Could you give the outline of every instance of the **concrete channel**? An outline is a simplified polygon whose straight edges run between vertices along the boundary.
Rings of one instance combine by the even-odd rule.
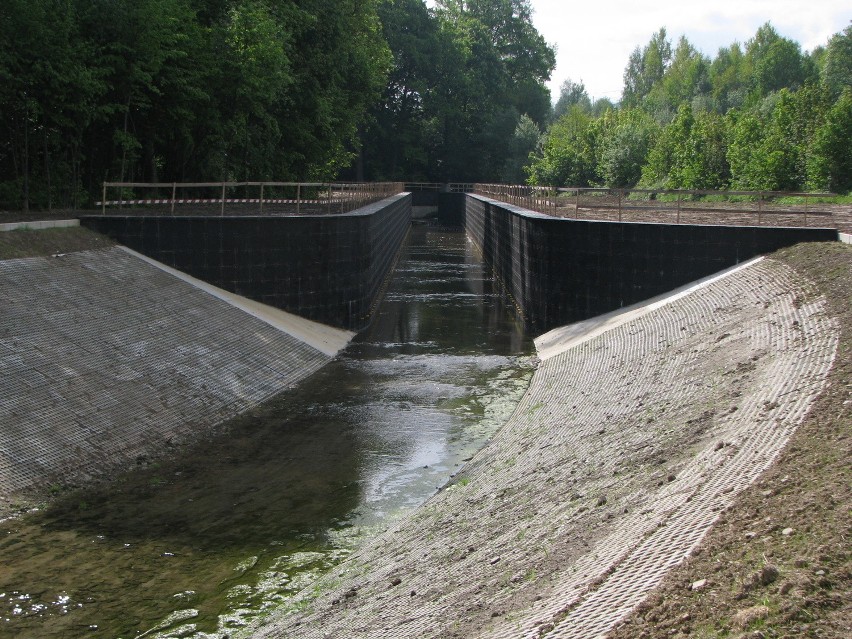
[[[535,341],[541,360],[530,387],[506,425],[449,483],[417,510],[374,539],[263,622],[237,633],[238,637],[573,638],[600,636],[632,610],[672,567],[689,554],[727,505],[772,463],[820,391],[835,356],[838,326],[826,313],[825,304],[792,270],[769,258],[747,261],[765,242],[723,264],[709,253],[681,290],[576,325],[564,321],[574,296],[586,295],[586,315],[639,300],[686,283],[662,275],[650,288],[610,289],[604,302],[593,287],[567,289],[552,307],[553,289],[530,282],[531,274],[516,271],[525,259],[542,273],[569,262],[591,268],[585,258],[530,248],[525,241],[543,242],[535,214],[519,223],[480,198],[464,213],[474,225],[473,240],[493,266],[522,317],[543,334]],[[197,435],[198,424],[219,424],[324,367],[353,334],[306,321],[238,296],[241,279],[228,292],[118,246],[108,250],[0,262],[0,419],[0,500],[57,482],[88,481],[133,464],[138,457]],[[358,310],[340,298],[333,309],[310,304],[317,314],[354,330],[364,325],[392,260],[387,248],[401,242],[401,224],[384,233],[379,267],[363,266],[367,284],[357,286]],[[629,269],[631,278],[660,269],[643,248]],[[125,219],[123,229],[134,228],[142,248],[150,248],[144,227]],[[156,248],[181,261],[155,226]],[[202,262],[198,272],[227,272],[229,264]],[[624,245],[636,246],[621,226],[608,225]],[[741,265],[693,284],[698,277],[737,263]],[[287,291],[271,288],[260,295],[283,300]],[[355,216],[352,237],[366,224]],[[90,222],[103,230],[120,222]],[[777,244],[797,241],[788,233]]]

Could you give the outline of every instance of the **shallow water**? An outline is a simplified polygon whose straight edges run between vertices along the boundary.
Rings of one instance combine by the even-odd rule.
[[[104,488],[61,494],[48,510],[0,524],[0,636],[45,638],[222,637],[312,584],[316,577],[346,557],[359,542],[429,498],[503,424],[529,383],[531,342],[525,337],[464,234],[414,226],[374,323],[334,361],[295,389],[289,389],[200,442],[174,451],[167,460],[138,460],[138,467]]]

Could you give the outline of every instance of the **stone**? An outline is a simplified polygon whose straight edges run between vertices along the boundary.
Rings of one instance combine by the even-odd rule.
[[[707,586],[707,579],[701,579],[691,583],[690,588],[693,591],[699,591],[703,589]]]
[[[793,534],[794,530],[793,528],[787,527],[782,530],[781,533],[784,536],[789,536]]]

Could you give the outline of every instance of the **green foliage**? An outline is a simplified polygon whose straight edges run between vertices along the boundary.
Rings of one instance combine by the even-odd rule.
[[[744,104],[748,91],[747,64],[743,52],[737,42],[728,47],[720,49],[716,58],[712,61],[709,72],[710,77],[711,93],[714,108],[719,112],[724,113],[733,108],[739,108]]]
[[[541,153],[532,159],[527,170],[533,183],[581,186],[593,184],[698,190],[733,188],[748,190],[850,189],[848,89],[852,75],[852,26],[831,38],[826,47],[805,55],[798,44],[779,35],[772,25],[764,24],[743,48],[737,43],[721,48],[713,60],[704,56],[682,37],[673,51],[664,28],[657,32],[643,48],[637,47],[630,56],[624,75],[625,82],[621,105],[592,106],[589,122],[576,115],[560,118],[546,134]],[[565,102],[578,93],[570,83],[562,93]],[[589,150],[595,159],[589,164]]]
[[[534,161],[528,169],[530,183],[534,185],[559,186],[567,185],[584,187],[593,184],[597,179],[595,155],[595,134],[592,116],[575,104],[569,111],[552,126],[542,151],[542,155]]]
[[[832,97],[836,99],[846,89],[852,86],[852,26],[847,26],[842,32],[832,36],[825,50],[821,68],[821,80],[831,93]]]
[[[852,83],[852,26],[809,54],[765,23],[746,44],[722,48],[712,61],[681,37],[674,48],[663,28],[629,56],[621,104],[591,99],[582,83],[565,81],[554,109],[545,84],[555,64],[554,51],[532,25],[530,0],[439,0],[432,10],[421,0],[5,0],[0,20],[0,208],[76,207],[93,202],[103,181],[301,180],[332,179],[349,170],[354,178],[437,181],[522,181],[548,185],[629,187],[637,184],[697,189],[732,187],[748,189],[849,189],[849,87]]]
[[[814,133],[812,153],[808,157],[808,179],[807,186],[814,191],[848,192],[852,191],[852,127],[852,89],[847,88],[826,115],[825,120]]]
[[[592,111],[592,104],[584,85],[582,82],[576,83],[567,78],[562,84],[560,88],[560,94],[553,111],[553,117],[555,121],[563,116],[572,106],[576,105],[588,111]]]
[[[666,28],[661,28],[657,33],[653,35],[649,43],[642,50],[638,46],[631,54],[624,76],[624,85],[621,104],[627,107],[638,107],[657,83],[661,81],[670,63],[672,54],[671,44],[667,37]]]
[[[539,128],[547,123],[550,113],[550,96],[545,84],[555,63],[555,54],[532,25],[529,0],[507,0],[439,1],[435,10],[429,13],[421,0],[383,0],[380,10],[394,61],[390,84],[380,105],[372,110],[372,125],[363,137],[365,178],[389,177],[435,181],[497,181],[510,167],[512,155],[518,152],[514,135],[524,114]]]
[[[625,109],[607,111],[596,123],[599,130],[597,136],[596,159],[599,173],[605,185],[612,187],[630,187],[636,185],[641,177],[642,169],[660,131],[660,127],[652,117],[641,109]]]
[[[679,42],[670,65],[666,68],[660,80],[655,83],[644,99],[644,108],[655,115],[660,122],[670,121],[682,103],[690,103],[696,97],[709,91],[709,74],[710,62],[682,37]]]
[[[768,22],[759,28],[754,38],[746,44],[746,61],[751,73],[751,87],[756,96],[763,97],[785,88],[796,89],[804,85],[806,81],[814,79],[817,69],[808,58],[802,54],[800,47],[796,42],[780,36]]]
[[[528,115],[522,115],[516,128],[509,147],[509,151],[500,178],[502,182],[510,184],[522,184],[526,179],[524,168],[528,161],[531,154],[538,150],[542,137],[541,131],[536,123]]]
[[[339,1],[313,0],[7,0],[0,15],[0,191],[7,194],[0,206],[76,207],[99,194],[102,180],[169,181],[245,178],[266,179],[330,178],[350,162],[360,125],[385,84],[390,58],[376,12],[377,0]]]

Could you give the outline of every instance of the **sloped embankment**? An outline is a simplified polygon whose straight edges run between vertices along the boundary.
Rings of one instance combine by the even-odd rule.
[[[830,313],[839,321],[841,329],[838,352],[826,386],[776,462],[726,510],[696,551],[683,563],[669,573],[657,590],[610,635],[614,639],[649,639],[653,637],[765,637],[816,637],[838,639],[852,636],[852,563],[848,541],[852,508],[852,288],[852,248],[839,244],[802,244],[780,252],[775,257],[815,283],[826,296]]]
[[[509,422],[454,481],[412,515],[368,545],[265,626],[247,631],[246,636],[265,637],[593,637],[607,631],[644,599],[670,569],[690,553],[734,498],[772,463],[823,388],[836,353],[839,328],[817,290],[778,260],[765,259],[545,360],[537,370],[529,390]]]
[[[0,261],[0,425],[0,515],[14,497],[35,488],[97,476],[135,462],[136,456],[158,454],[173,440],[196,435],[283,390],[329,361],[329,355],[117,247],[55,255]]]

